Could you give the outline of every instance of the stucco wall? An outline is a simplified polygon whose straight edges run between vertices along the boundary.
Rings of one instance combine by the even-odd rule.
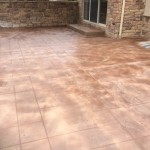
[[[79,15],[78,4],[77,2],[64,2],[60,1],[54,2],[46,0],[40,1],[38,0],[34,1],[26,0],[18,1],[13,0],[9,1],[3,0],[5,1],[0,0],[0,27],[32,27],[51,26],[58,26],[65,25],[73,23],[77,23],[79,18],[78,19]]]

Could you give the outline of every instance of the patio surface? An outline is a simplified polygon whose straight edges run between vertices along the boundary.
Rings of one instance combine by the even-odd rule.
[[[69,29],[65,28],[39,29],[9,30],[1,30],[0,33],[0,149],[3,150],[150,150],[150,51],[138,46],[136,41],[132,39],[117,40],[104,37],[87,38]]]

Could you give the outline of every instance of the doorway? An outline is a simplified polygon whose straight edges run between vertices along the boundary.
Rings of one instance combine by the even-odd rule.
[[[97,23],[106,24],[107,10],[107,0],[84,0],[84,20],[91,21],[89,22]]]

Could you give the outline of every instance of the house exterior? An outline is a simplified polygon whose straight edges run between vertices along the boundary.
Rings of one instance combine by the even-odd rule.
[[[105,30],[107,36],[115,38],[130,37],[141,37],[150,38],[150,0],[80,0],[76,1],[68,0],[9,0],[3,1],[5,0],[0,0],[0,27],[28,27],[63,26],[69,24],[83,23],[84,24]]]
[[[80,0],[79,4],[80,10],[80,22],[88,25],[103,29],[106,31],[106,35],[112,37],[116,38],[127,37],[141,37],[150,38],[150,0]]]

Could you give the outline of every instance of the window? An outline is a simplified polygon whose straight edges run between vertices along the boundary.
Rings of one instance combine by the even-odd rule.
[[[106,24],[107,7],[107,0],[84,0],[84,19],[90,21],[90,22],[99,23]]]
[[[150,0],[146,0],[145,10],[144,15],[146,16],[150,16]]]

